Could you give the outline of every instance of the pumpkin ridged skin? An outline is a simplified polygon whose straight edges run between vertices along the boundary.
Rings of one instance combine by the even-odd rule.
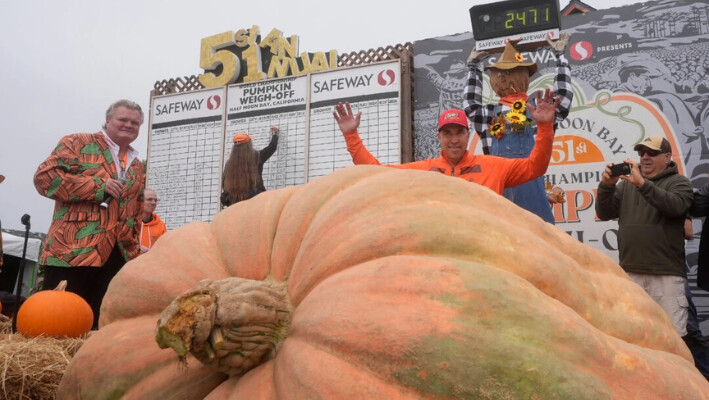
[[[211,391],[205,385],[163,399],[337,399],[370,398],[405,399],[503,398],[520,399],[709,399],[709,384],[693,366],[689,352],[658,305],[625,275],[613,261],[484,187],[430,172],[395,170],[371,165],[344,169],[298,188],[266,192],[219,213],[211,224],[193,223],[164,235],[148,253],[127,264],[111,283],[102,307],[101,329],[91,336],[67,370],[58,398],[95,399],[95,364],[118,380],[144,387],[146,381],[115,361],[111,354],[138,348],[147,360],[174,351],[158,349],[152,337],[159,314],[177,296],[196,287],[201,279],[221,280],[233,276],[250,279],[286,281],[293,312],[290,331],[273,358],[236,379],[214,372]],[[176,370],[174,363],[145,364],[140,358],[134,363],[137,370]],[[157,391],[180,382],[153,382]],[[188,367],[201,371],[206,367],[189,358]]]
[[[62,281],[56,289],[40,291],[27,298],[20,307],[17,314],[17,331],[26,337],[33,338],[39,336],[62,338],[77,338],[83,336],[91,330],[94,316],[89,304],[81,297],[74,293],[65,291],[66,281]]]
[[[336,389],[332,397],[320,392],[323,398],[395,398],[397,394],[386,392],[391,386],[413,388],[409,398],[453,398],[572,399],[639,398],[638,393],[652,393],[652,399],[691,398],[707,388],[705,380],[698,379],[688,385],[674,386],[684,380],[685,374],[693,368],[686,360],[609,337],[557,301],[545,295],[517,276],[483,264],[418,256],[394,256],[371,261],[330,277],[315,288],[298,307],[293,317],[292,329],[279,355],[288,360],[313,360],[299,363],[297,368],[277,368],[280,358],[276,358],[276,370],[298,373],[288,384],[298,393],[299,386]],[[347,384],[336,384],[338,377],[325,371],[339,371],[350,378],[344,380]],[[359,389],[357,371],[370,385]],[[385,379],[372,377],[386,377],[400,383],[394,386]],[[304,353],[289,358],[289,350]],[[380,277],[393,277],[396,285]],[[358,340],[352,340],[352,331],[357,331]],[[638,382],[646,382],[640,392]],[[373,387],[380,391],[370,396]],[[343,370],[346,364],[352,371]]]
[[[221,250],[210,240],[211,236],[209,224],[202,222],[194,222],[180,228],[180,234],[175,235],[175,231],[169,231],[160,237],[163,246],[151,248],[151,251],[126,264],[114,278],[110,284],[101,306],[100,328],[114,321],[151,314],[155,314],[157,320],[160,313],[170,301],[189,288],[194,287],[203,279],[223,279],[229,276],[221,266],[225,261]],[[168,260],[176,266],[192,265],[194,257],[199,254],[199,265],[183,271],[164,266],[163,260]],[[113,290],[114,287],[126,288],[131,286],[131,290]],[[191,237],[187,242],[183,239],[185,235]],[[139,263],[140,267],[133,267],[132,263]]]
[[[101,340],[87,340],[73,358],[70,365],[80,365],[82,371],[69,370],[63,377],[56,397],[62,399],[129,400],[154,399],[177,399],[202,398],[225,379],[225,375],[217,373],[192,358],[188,358],[186,364],[180,364],[172,350],[161,350],[154,344],[155,319],[152,315],[132,319],[122,320],[103,327],[91,336],[101,334],[103,339],[112,341],[109,347]]]
[[[675,352],[691,361],[690,352],[672,329],[658,329],[646,321],[630,320],[626,314],[627,300],[647,299],[643,290],[636,285],[628,285],[628,278],[619,266],[607,257],[575,240],[563,232],[525,213],[520,213],[492,192],[477,185],[466,185],[433,178],[428,174],[416,174],[412,177],[392,179],[390,172],[368,177],[367,181],[344,188],[328,203],[328,207],[315,215],[308,223],[308,229],[297,249],[297,258],[287,256],[294,251],[281,244],[292,241],[290,232],[280,229],[275,239],[273,259],[286,263],[282,270],[290,270],[289,294],[294,307],[321,278],[366,261],[396,254],[453,255],[457,258],[486,263],[514,272],[527,279],[545,293],[567,304],[604,331],[639,344]],[[320,192],[321,186],[328,187],[330,182],[316,180],[310,184],[310,190],[295,194],[284,210],[280,226],[301,225],[297,220],[304,203],[300,197]],[[652,320],[668,318],[654,301],[632,304]],[[602,280],[593,274],[599,271],[603,272]],[[279,271],[279,266],[274,260],[274,269]]]

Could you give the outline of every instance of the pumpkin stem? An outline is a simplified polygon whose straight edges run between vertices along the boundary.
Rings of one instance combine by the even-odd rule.
[[[58,285],[54,290],[57,291],[66,291],[67,281],[68,280],[61,280]]]
[[[214,350],[220,350],[223,348],[225,340],[224,336],[221,329],[218,328],[213,330],[210,336],[210,343],[212,346]]]
[[[216,281],[204,280],[195,288],[176,298],[161,314],[156,335],[156,341],[161,348],[172,348],[183,361],[189,352],[202,363],[214,365],[215,369],[233,376],[239,376],[273,356],[287,335],[290,323],[292,308],[287,297],[286,284],[272,281],[258,281],[234,277]]]

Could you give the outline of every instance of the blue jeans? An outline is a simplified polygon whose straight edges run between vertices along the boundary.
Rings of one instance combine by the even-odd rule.
[[[683,338],[693,357],[696,368],[701,372],[703,376],[709,380],[709,346],[706,339],[703,335],[700,328],[696,308],[692,300],[689,284],[687,283],[685,287],[686,296],[689,304],[688,310],[687,333]]]

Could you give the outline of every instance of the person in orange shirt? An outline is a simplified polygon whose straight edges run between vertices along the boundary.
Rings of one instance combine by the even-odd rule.
[[[156,240],[166,232],[166,226],[155,211],[158,201],[157,193],[153,189],[147,188],[144,191],[144,198],[142,218],[141,222],[140,243],[140,254],[147,252],[154,244]]]
[[[546,172],[551,155],[554,134],[553,123],[555,112],[562,98],[556,97],[548,87],[543,96],[541,91],[537,93],[536,106],[528,105],[534,119],[538,124],[538,132],[535,145],[529,157],[512,159],[488,155],[474,155],[467,150],[470,137],[467,117],[463,110],[457,109],[447,110],[440,114],[437,135],[442,149],[440,157],[398,165],[386,165],[389,167],[433,171],[460,178],[483,185],[500,194],[508,187],[516,186],[541,176]],[[358,133],[361,116],[361,112],[354,114],[349,103],[339,103],[335,108],[333,115],[347,143],[347,149],[351,156],[355,165],[369,164],[380,165],[379,161],[366,149]]]

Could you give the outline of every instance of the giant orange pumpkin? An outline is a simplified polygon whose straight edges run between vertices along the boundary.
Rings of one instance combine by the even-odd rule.
[[[165,234],[150,252],[127,264],[110,285],[102,306],[101,329],[85,343],[71,363],[59,388],[58,399],[413,399],[709,399],[709,384],[693,366],[691,355],[661,309],[613,261],[482,186],[430,172],[399,170],[374,166],[357,166],[339,171],[298,188],[269,191],[220,212],[211,223],[195,222]],[[159,348],[155,341],[156,324],[165,309],[157,338],[180,352]],[[261,355],[248,355],[258,347]]]

